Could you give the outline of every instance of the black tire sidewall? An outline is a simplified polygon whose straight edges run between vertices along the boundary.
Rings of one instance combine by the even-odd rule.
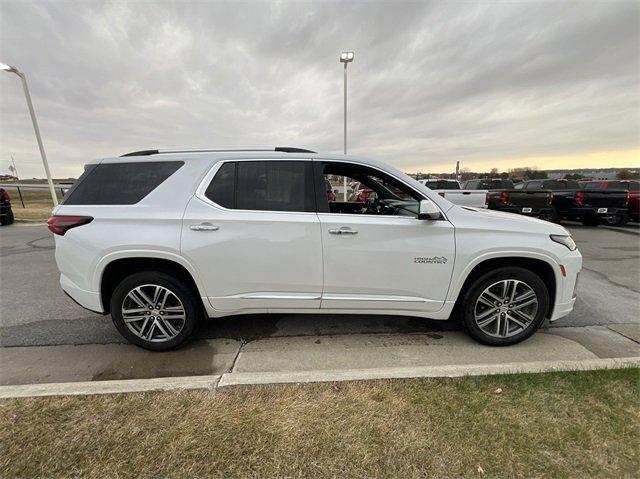
[[[542,279],[536,274],[526,269],[518,267],[503,267],[487,273],[476,279],[465,295],[462,310],[462,319],[466,330],[474,339],[484,344],[495,346],[506,346],[518,343],[528,338],[536,332],[545,321],[550,303],[548,290]],[[489,335],[482,331],[477,325],[474,318],[474,310],[477,299],[486,288],[492,284],[505,279],[515,279],[527,283],[533,290],[538,298],[538,311],[535,318],[525,330],[512,337],[504,338],[497,338]]]
[[[594,217],[585,217],[580,220],[583,225],[586,226],[598,226],[599,222],[598,218]]]
[[[192,335],[201,316],[193,294],[184,283],[163,272],[146,271],[133,274],[120,282],[113,292],[110,302],[111,317],[117,329],[129,342],[142,348],[154,351],[166,351],[178,348],[186,343]],[[122,319],[121,306],[125,297],[133,288],[144,284],[155,284],[167,288],[178,297],[184,306],[186,315],[185,324],[179,335],[169,341],[157,343],[146,341],[132,333]]]

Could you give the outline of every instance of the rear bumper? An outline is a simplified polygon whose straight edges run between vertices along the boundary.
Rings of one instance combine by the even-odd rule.
[[[573,208],[569,211],[569,215],[576,217],[606,217],[615,216],[622,213],[627,213],[627,208],[611,208],[607,207],[605,212],[598,212],[603,208],[593,207],[583,207],[579,208]]]
[[[531,211],[523,212],[523,207],[510,206],[500,207],[489,207],[492,209],[499,211],[518,214],[525,216],[535,217],[539,217],[543,215],[548,215],[552,213],[552,207],[531,207]]]
[[[68,295],[78,304],[86,309],[100,314],[104,314],[104,309],[102,305],[101,297],[98,292],[87,291],[80,288],[71,281],[68,277],[61,273],[60,280],[60,284],[64,292]]]

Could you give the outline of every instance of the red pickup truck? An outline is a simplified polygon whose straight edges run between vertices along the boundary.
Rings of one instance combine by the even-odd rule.
[[[625,190],[628,192],[627,215],[633,221],[640,222],[640,181],[636,180],[601,180],[587,182],[582,186],[586,190]]]

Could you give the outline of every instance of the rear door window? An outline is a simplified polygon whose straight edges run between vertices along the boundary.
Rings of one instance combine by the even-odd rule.
[[[181,161],[160,161],[146,162],[112,163],[104,163],[89,167],[72,188],[65,196],[62,204],[69,205],[129,205],[138,203],[174,173],[185,163]]]
[[[311,161],[283,161],[275,160],[273,161],[242,161],[225,163],[214,176],[205,193],[207,198],[219,205],[231,209],[267,211],[315,212],[315,194]]]

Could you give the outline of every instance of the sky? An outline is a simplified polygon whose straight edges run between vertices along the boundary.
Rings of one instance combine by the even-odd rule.
[[[293,146],[329,153],[343,152],[343,68],[338,59],[342,50],[354,50],[355,58],[348,68],[348,153],[383,160],[407,172],[450,172],[458,161],[473,172],[529,166],[544,168],[640,166],[640,3],[621,1],[501,2],[231,2],[33,2],[0,0],[0,61],[26,72],[53,176],[78,176],[85,162],[141,149],[202,148],[265,148]],[[0,72],[0,173],[7,173],[12,155],[21,178],[43,177],[43,169],[18,76]]]

